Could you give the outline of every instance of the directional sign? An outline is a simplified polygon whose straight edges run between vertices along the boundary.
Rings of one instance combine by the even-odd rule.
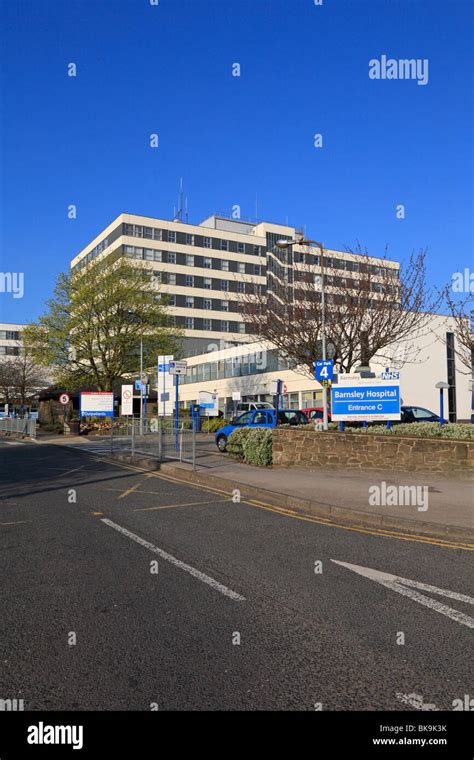
[[[80,416],[103,416],[114,417],[114,394],[111,392],[82,392],[80,395]]]
[[[169,361],[169,374],[172,375],[179,375],[179,376],[187,374],[187,363],[183,361]]]
[[[474,628],[474,619],[464,613],[447,606],[437,600],[420,593],[422,591],[450,598],[462,603],[474,605],[474,598],[460,593],[438,588],[433,586],[369,568],[338,561],[332,559],[331,561],[356,573],[378,583],[446,616],[470,628]]]
[[[400,420],[400,393],[399,380],[384,381],[377,378],[361,378],[357,380],[343,376],[338,377],[339,383],[332,386],[331,399],[331,415],[333,421],[353,421],[362,420],[371,421]]]
[[[332,380],[334,373],[334,361],[330,360],[315,361],[315,379],[321,381]]]
[[[69,403],[70,398],[68,394],[64,393],[60,395],[59,400],[61,404],[66,405]]]

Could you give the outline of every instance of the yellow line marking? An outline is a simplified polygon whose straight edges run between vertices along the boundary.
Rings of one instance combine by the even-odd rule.
[[[129,488],[123,492],[118,496],[118,500],[124,498],[134,492],[143,484],[140,482]],[[150,477],[149,473],[146,477]]]
[[[216,500],[210,502],[208,501],[186,503],[145,508],[137,508],[132,511],[153,511],[165,509],[172,509],[182,507],[194,506],[201,505],[208,505],[216,503],[221,503],[226,502],[231,500],[230,498],[226,498],[228,499]]]
[[[293,512],[261,502],[243,499],[240,503],[274,512],[294,519],[321,524],[328,527],[380,537],[428,544],[442,548],[474,551],[474,544],[456,543],[417,534],[408,534],[401,532],[393,532],[383,529],[377,529],[361,528],[345,525],[322,518],[317,518]],[[197,489],[204,490],[225,495],[229,498],[229,493],[221,489],[214,488],[210,486],[194,483],[154,472],[148,472],[148,477],[154,477],[184,485]],[[104,460],[123,468],[138,472],[147,472],[141,468],[109,460]],[[234,487],[239,488],[238,481]]]
[[[101,512],[92,512],[91,514],[94,516],[101,516],[105,513]]]

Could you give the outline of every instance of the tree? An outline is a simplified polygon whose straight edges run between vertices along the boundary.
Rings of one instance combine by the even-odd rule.
[[[125,375],[138,372],[140,341],[143,340],[144,366],[155,365],[157,354],[175,353],[181,333],[166,311],[166,298],[162,298],[156,289],[153,272],[118,255],[93,261],[80,271],[59,275],[53,297],[48,303],[48,310],[39,320],[26,328],[23,335],[25,344],[39,363],[53,368],[56,381],[67,389],[73,390],[92,385],[99,391],[111,391],[116,382]]]
[[[452,294],[452,286],[450,285],[444,289],[443,294],[450,313],[455,322],[455,350],[456,356],[466,369],[468,373],[472,373],[474,368],[474,292],[469,292],[459,299],[456,299]]]
[[[385,256],[375,259],[359,246],[354,250],[347,249],[345,258],[329,260],[325,251],[325,271],[324,278],[326,302],[325,315],[328,355],[342,371],[349,372],[359,365],[367,365],[373,357],[384,358],[384,351],[398,342],[406,339],[414,332],[428,327],[430,315],[435,309],[437,301],[436,294],[426,284],[426,256],[424,251],[412,254],[405,265],[396,266]],[[319,274],[320,255],[318,249],[306,248],[304,253],[295,252],[291,278],[284,267],[274,266],[277,276],[271,279],[271,286],[264,295],[254,290],[241,298],[244,317],[251,330],[258,338],[269,341],[305,373],[314,376],[313,362],[322,356],[322,331],[321,278]]]
[[[26,350],[22,350],[19,355],[4,360],[0,362],[0,394],[4,403],[10,404],[15,403],[20,405],[22,409],[32,400],[37,396],[40,390],[49,384],[49,380],[44,369],[40,368]]]

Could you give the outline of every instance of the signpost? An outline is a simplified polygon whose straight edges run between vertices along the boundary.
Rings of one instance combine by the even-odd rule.
[[[121,414],[124,416],[133,415],[133,385],[121,385]]]
[[[169,361],[169,373],[171,376],[175,375],[175,421],[176,443],[176,452],[179,448],[179,378],[182,374],[184,377],[187,373],[187,366],[186,362],[180,361]]]
[[[365,378],[340,375],[338,385],[332,386],[332,403],[331,415],[333,421],[379,421],[400,420],[400,389],[399,380],[384,380],[380,378]]]
[[[65,433],[67,406],[69,402],[70,398],[68,394],[66,393],[62,393],[59,398],[60,403],[63,405],[63,421],[64,431]]]
[[[113,392],[82,392],[80,395],[80,417],[89,416],[114,417],[114,396]]]
[[[157,359],[157,392],[158,416],[166,416],[167,406],[167,402],[170,401],[172,388],[172,377],[169,372],[169,362],[173,360],[173,355],[159,355]]]

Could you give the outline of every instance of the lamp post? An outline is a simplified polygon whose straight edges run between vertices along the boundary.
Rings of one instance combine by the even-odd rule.
[[[321,284],[321,327],[322,349],[322,358],[325,362],[327,358],[326,331],[325,287],[324,278],[325,271],[324,264],[324,251],[322,243],[314,240],[307,239],[301,237],[296,240],[278,240],[276,244],[278,248],[287,249],[295,245],[314,245],[318,247],[320,252]],[[327,386],[323,384],[323,430],[328,431],[328,411]]]
[[[448,389],[449,385],[447,382],[441,381],[435,385],[435,388],[439,389],[440,393],[440,427],[444,425],[444,398],[443,393],[444,389]]]

